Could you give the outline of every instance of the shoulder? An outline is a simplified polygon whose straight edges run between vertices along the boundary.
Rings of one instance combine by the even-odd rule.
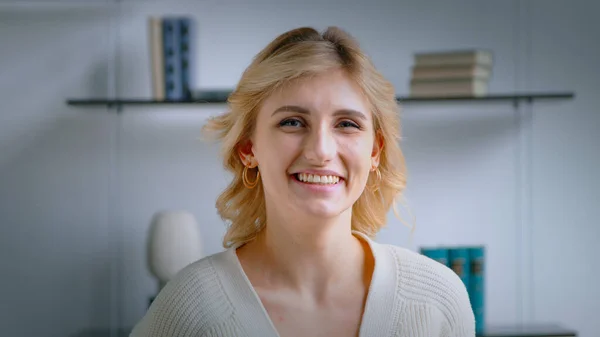
[[[462,281],[454,271],[446,266],[428,257],[405,248],[389,245],[384,245],[394,257],[398,274],[397,285],[398,296],[408,303],[408,307],[426,306],[438,313],[443,321],[441,326],[448,330],[451,336],[474,336],[475,321],[467,289]]]
[[[222,324],[233,312],[233,308],[222,286],[219,276],[219,271],[222,267],[223,256],[227,252],[221,252],[201,259],[189,265],[183,269],[161,290],[144,316],[136,325],[132,331],[130,337],[171,336],[200,336],[217,324]]]
[[[399,275],[405,286],[420,293],[431,295],[435,295],[442,290],[454,293],[461,292],[466,292],[464,285],[458,276],[453,270],[442,264],[426,256],[405,248],[391,245],[385,245],[389,249],[395,258],[396,265],[398,269]],[[432,287],[426,286],[431,284]]]

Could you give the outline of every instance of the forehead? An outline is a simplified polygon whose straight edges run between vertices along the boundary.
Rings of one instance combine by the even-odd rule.
[[[346,73],[340,70],[333,71],[293,81],[287,84],[267,98],[262,106],[261,111],[267,113],[276,109],[284,105],[293,105],[300,106],[314,113],[328,113],[343,109],[350,109],[360,111],[370,118],[369,106],[359,86],[346,75]]]

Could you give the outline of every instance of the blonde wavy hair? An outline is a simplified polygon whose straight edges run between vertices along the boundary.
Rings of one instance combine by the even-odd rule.
[[[203,128],[204,132],[222,142],[223,166],[233,174],[233,180],[217,199],[216,208],[228,227],[222,244],[226,248],[251,241],[264,229],[267,223],[264,193],[261,182],[251,189],[246,188],[243,182],[244,165],[239,157],[238,146],[250,138],[255,128],[256,116],[264,100],[276,90],[292,81],[341,68],[358,84],[371,107],[375,132],[381,135],[383,142],[379,167],[380,177],[372,171],[369,177],[367,186],[352,208],[352,229],[373,237],[386,223],[386,215],[392,205],[396,213],[395,203],[406,185],[406,170],[404,156],[399,145],[401,134],[399,116],[400,110],[397,102],[393,85],[380,74],[352,36],[340,28],[330,27],[321,33],[311,27],[301,27],[281,34],[257,54],[242,76],[237,86],[228,98],[228,112],[209,119]],[[249,180],[259,179],[257,170],[248,170]]]

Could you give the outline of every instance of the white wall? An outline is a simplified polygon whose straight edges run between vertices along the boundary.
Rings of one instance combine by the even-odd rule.
[[[110,47],[106,32],[111,10],[107,8],[48,8],[44,10],[30,10],[25,7],[0,4],[0,173],[0,292],[2,299],[0,318],[3,336],[67,336],[88,328],[108,326],[112,304],[110,284],[113,240],[108,221],[108,194],[110,165],[108,148],[115,124],[108,114],[69,109],[63,102],[68,95],[105,95],[107,91],[107,51]]]
[[[531,15],[531,75],[529,79],[532,89],[549,88],[558,90],[571,88],[577,92],[577,99],[571,104],[540,104],[533,111],[532,143],[533,210],[531,236],[531,250],[533,254],[532,283],[532,317],[536,319],[562,320],[580,328],[583,336],[596,336],[600,330],[600,324],[594,317],[600,310],[600,291],[598,287],[600,275],[600,262],[594,258],[600,236],[600,180],[598,176],[600,163],[600,112],[598,106],[598,95],[600,91],[600,46],[597,33],[600,29],[600,24],[594,14],[600,12],[600,2],[590,1],[584,6],[555,1],[535,1]]]
[[[198,80],[203,87],[232,87],[254,54],[278,34],[293,27],[339,25],[353,33],[402,95],[406,92],[413,51],[478,47],[494,49],[495,61],[491,91],[538,90],[576,90],[576,101],[536,103],[532,110],[524,106],[517,113],[507,103],[411,105],[404,106],[404,145],[409,167],[408,203],[418,222],[412,243],[406,228],[392,216],[377,240],[413,248],[431,243],[488,245],[487,315],[491,323],[509,323],[523,320],[556,321],[579,329],[582,336],[592,336],[600,327],[586,314],[600,311],[593,279],[598,277],[598,261],[591,258],[593,239],[600,236],[592,221],[597,218],[598,180],[592,174],[600,156],[595,148],[599,136],[593,132],[600,122],[591,100],[599,78],[593,74],[600,51],[592,33],[600,28],[592,19],[594,2],[454,1],[378,1],[372,4],[355,1],[285,5],[265,0],[247,4],[240,0],[217,1],[178,1],[176,5],[160,1],[98,1],[85,5],[39,3],[34,6],[0,3],[0,148],[0,209],[2,264],[14,277],[0,279],[0,289],[6,290],[11,310],[0,314],[10,335],[68,336],[87,328],[133,325],[140,317],[156,285],[146,269],[144,251],[148,222],[155,211],[166,208],[189,209],[200,219],[206,254],[218,252],[224,229],[214,207],[214,199],[227,182],[216,147],[199,142],[199,130],[206,116],[224,107],[126,107],[121,116],[101,108],[66,107],[65,98],[116,95],[124,97],[150,97],[146,20],[149,15],[193,13],[200,23]],[[29,324],[31,317],[39,317],[39,324]]]

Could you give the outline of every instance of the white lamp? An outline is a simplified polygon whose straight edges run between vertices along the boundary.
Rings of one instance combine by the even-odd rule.
[[[202,248],[200,231],[194,216],[190,213],[185,211],[162,211],[154,214],[150,227],[148,245],[148,264],[150,271],[159,281],[159,290],[182,269],[191,263],[198,260],[202,257]]]

